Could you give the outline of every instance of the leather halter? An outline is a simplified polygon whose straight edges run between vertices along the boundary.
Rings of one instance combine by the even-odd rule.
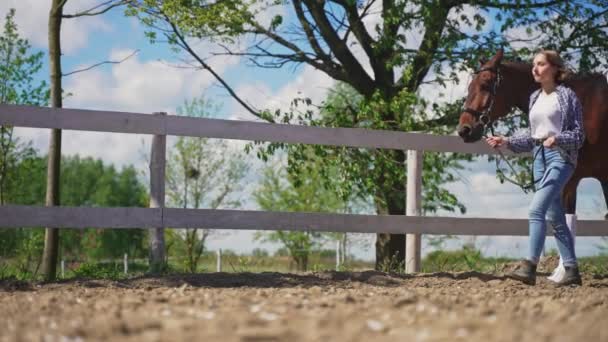
[[[484,71],[490,71],[496,73],[496,78],[490,90],[490,97],[483,111],[479,111],[468,107],[464,107],[463,111],[469,113],[473,115],[477,121],[481,123],[485,129],[487,125],[491,123],[490,115],[489,115],[493,108],[497,91],[498,88],[502,80],[502,77],[500,71],[500,66],[496,67],[486,67],[478,70],[473,74],[478,74]]]

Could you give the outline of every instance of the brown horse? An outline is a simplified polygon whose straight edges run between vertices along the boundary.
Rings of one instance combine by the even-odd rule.
[[[480,140],[486,127],[506,115],[515,107],[527,114],[529,109],[529,99],[532,92],[539,88],[539,84],[535,82],[532,76],[532,64],[517,62],[502,62],[503,51],[499,50],[490,61],[482,63],[468,87],[468,95],[465,102],[465,110],[460,114],[458,133],[465,142],[474,142]],[[583,106],[584,125],[586,139],[578,157],[578,162],[574,174],[566,185],[562,194],[562,198],[567,213],[574,214],[576,207],[576,189],[581,179],[590,177],[599,180],[602,186],[605,200],[608,207],[608,83],[605,76],[598,74],[573,76],[564,84],[573,89]]]

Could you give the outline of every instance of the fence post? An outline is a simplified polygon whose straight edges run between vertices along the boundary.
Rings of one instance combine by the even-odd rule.
[[[125,252],[123,261],[124,269],[124,274],[127,275],[128,273],[128,254],[126,253]]]
[[[64,279],[65,277],[65,260],[62,259],[61,262],[61,278]]]
[[[336,242],[336,271],[339,271],[340,267],[341,256],[340,249],[340,242],[339,238]]]
[[[216,252],[216,270],[217,272],[221,272],[222,271],[221,266],[221,249],[218,249]]]
[[[421,212],[421,197],[423,153],[413,150],[407,150],[407,179],[406,216],[419,216]],[[405,263],[406,273],[420,272],[421,250],[421,234],[406,234],[406,258]]]
[[[150,208],[164,208],[165,202],[165,172],[166,150],[166,135],[154,135],[151,148],[150,169]],[[157,274],[163,270],[165,261],[165,250],[164,227],[157,227],[149,230],[150,238],[150,271]],[[162,112],[158,112],[153,114],[163,116],[167,114]]]

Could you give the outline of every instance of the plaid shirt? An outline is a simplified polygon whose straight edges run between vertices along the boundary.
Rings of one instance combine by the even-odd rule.
[[[575,165],[578,157],[578,150],[582,147],[585,136],[583,122],[582,106],[576,94],[569,88],[560,84],[556,89],[561,115],[561,132],[555,136],[556,145],[565,159]],[[517,153],[531,151],[534,146],[534,141],[528,128],[515,134],[507,140],[507,147],[511,150]],[[539,96],[541,89],[538,89],[530,95],[529,113]]]

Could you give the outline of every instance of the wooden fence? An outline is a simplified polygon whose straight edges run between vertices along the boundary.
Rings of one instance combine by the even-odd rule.
[[[483,143],[464,144],[459,137],[351,128],[327,128],[255,122],[172,116],[162,113],[148,114],[6,105],[0,103],[0,125],[26,127],[125,133],[154,134],[150,167],[151,203],[150,208],[114,208],[21,206],[11,205],[0,206],[0,227],[24,227],[41,226],[61,228],[82,228],[93,227],[116,228],[151,228],[152,240],[162,244],[162,229],[205,227],[216,229],[297,230],[373,233],[406,233],[406,271],[419,271],[420,253],[420,234],[485,235],[528,235],[527,219],[514,219],[431,217],[420,216],[422,156],[423,151],[481,154],[493,154],[498,153]],[[165,208],[164,191],[166,143],[167,135],[339,146],[404,150],[407,154],[407,169],[408,174],[406,215],[366,215],[319,213]],[[580,220],[577,226],[577,236],[608,236],[608,221]],[[151,249],[160,253],[159,246],[152,244]],[[502,151],[507,155],[513,155],[508,151]]]

